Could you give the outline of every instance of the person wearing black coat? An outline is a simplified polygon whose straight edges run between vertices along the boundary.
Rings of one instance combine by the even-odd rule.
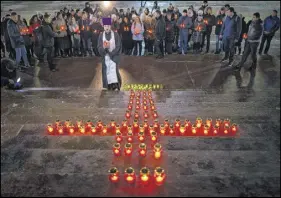
[[[7,25],[9,20],[11,20],[10,18],[10,14],[7,14],[4,21],[1,24],[1,32],[3,31],[4,40],[5,42],[6,50],[9,54],[9,58],[10,58],[14,60],[16,59],[16,54],[14,49],[12,48],[11,43],[8,32]]]
[[[201,48],[203,48],[205,43],[205,37],[207,40],[206,50],[205,53],[208,53],[209,51],[210,43],[210,39],[212,31],[212,27],[215,25],[215,16],[210,13],[212,13],[212,9],[211,7],[207,7],[205,10],[205,15],[203,17],[204,22],[206,26],[206,30],[203,34],[203,40]]]
[[[243,40],[243,36],[244,38],[246,33],[247,35],[247,25],[245,21],[245,17],[240,16],[242,19],[242,29],[239,40],[237,40],[239,41],[235,43],[235,53],[237,53],[237,55],[242,55],[241,52],[241,44]]]
[[[88,2],[85,3],[85,8],[83,10],[85,13],[86,11],[89,19],[90,14],[94,14],[93,10],[90,6],[90,3]]]
[[[90,29],[92,32],[92,45],[93,51],[96,56],[100,56],[98,50],[97,46],[98,42],[98,38],[100,33],[103,32],[103,28],[101,24],[100,24],[95,16],[92,19],[91,23],[90,24]]]
[[[47,59],[49,68],[52,72],[59,71],[56,69],[56,65],[53,62],[53,53],[54,41],[54,37],[57,37],[60,32],[56,33],[53,31],[52,26],[50,23],[51,22],[50,15],[46,14],[44,15],[44,19],[42,23],[42,27],[43,43],[43,52],[42,56],[47,53]]]
[[[133,45],[132,35],[131,28],[131,24],[127,16],[124,16],[122,23],[120,25],[120,35],[122,43],[122,50],[125,55],[130,55],[132,53]]]
[[[236,71],[237,70],[240,70],[243,66],[247,59],[250,54],[251,54],[252,60],[252,65],[248,68],[251,69],[256,69],[257,63],[257,53],[258,47],[260,43],[261,38],[263,34],[263,22],[260,18],[260,14],[258,12],[253,14],[253,18],[248,30],[247,35],[247,39],[245,42],[246,47],[241,60],[239,64],[235,66]]]
[[[215,27],[216,43],[216,49],[215,54],[220,54],[220,53],[222,49],[222,42],[220,38],[219,37],[221,30],[221,26],[222,28],[223,21],[225,17],[225,7],[222,7],[219,11],[217,16],[216,17],[215,21],[216,27]]]
[[[163,43],[165,39],[166,35],[166,26],[164,18],[161,14],[161,11],[157,10],[156,11],[156,20],[157,18],[155,29],[155,50],[157,55],[156,58],[163,58],[164,56],[164,50]]]
[[[165,47],[165,50],[167,54],[172,54],[172,45],[174,41],[175,35],[175,29],[176,25],[174,21],[172,21],[172,13],[168,12],[167,14],[166,29]]]

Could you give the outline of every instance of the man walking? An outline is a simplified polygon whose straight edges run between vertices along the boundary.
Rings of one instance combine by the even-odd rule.
[[[259,54],[261,55],[263,50],[265,41],[267,41],[266,46],[264,52],[264,54],[267,54],[270,47],[270,45],[271,41],[274,36],[276,31],[278,31],[278,30],[280,26],[280,20],[277,16],[277,10],[273,10],[272,13],[272,15],[268,16],[264,21],[264,31],[261,43],[259,50]]]
[[[253,18],[248,30],[247,37],[248,37],[245,44],[245,50],[243,54],[242,58],[239,64],[236,66],[235,67],[236,70],[240,70],[246,61],[249,55],[251,54],[252,60],[252,64],[250,68],[251,69],[256,69],[257,61],[257,51],[260,41],[260,39],[263,33],[263,26],[261,18],[260,20],[260,15],[258,12],[253,14]]]
[[[227,62],[228,60],[228,66],[232,67],[231,66],[233,65],[235,49],[235,42],[237,42],[240,36],[241,31],[242,27],[241,20],[236,14],[233,7],[230,7],[227,11],[226,13],[227,15],[223,23],[222,28],[220,34],[220,38],[222,38],[225,54],[225,55],[221,62]]]
[[[28,63],[27,52],[25,46],[24,40],[22,35],[21,34],[19,27],[17,24],[18,20],[18,14],[17,16],[16,12],[12,12],[11,15],[11,20],[8,21],[7,26],[9,36],[11,43],[12,48],[15,50],[16,54],[16,66],[19,70],[20,68],[19,63],[20,65],[21,58],[23,58],[24,62],[24,66],[20,66],[24,68],[29,68],[30,66],[29,61]]]

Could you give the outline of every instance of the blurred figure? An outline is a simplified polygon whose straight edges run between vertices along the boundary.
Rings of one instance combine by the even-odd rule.
[[[53,62],[53,53],[54,41],[54,37],[58,37],[61,33],[59,30],[56,32],[54,32],[50,23],[51,23],[51,19],[49,14],[46,13],[44,16],[44,20],[42,23],[43,42],[43,56],[42,54],[43,58],[45,54],[47,54],[47,58],[48,64],[50,71],[55,72],[59,70],[57,68],[56,70],[56,66]]]
[[[92,34],[90,30],[90,21],[87,16],[87,13],[85,12],[82,13],[82,18],[78,21],[80,32],[83,48],[83,54],[85,58],[88,55],[92,56],[91,44]]]
[[[8,21],[7,25],[8,33],[11,43],[12,48],[15,50],[16,54],[16,66],[18,69],[22,69],[20,67],[20,62],[22,57],[23,58],[24,64],[24,66],[21,66],[23,68],[29,68],[30,66],[29,62],[28,61],[27,54],[23,37],[21,34],[19,27],[17,24],[18,20],[18,14],[17,16],[16,12],[12,12],[11,15],[11,20]]]
[[[67,33],[67,29],[66,22],[63,18],[62,14],[60,12],[58,13],[57,14],[57,18],[53,23],[53,30],[56,32],[60,32],[60,34],[58,34],[57,41],[57,49],[58,55],[60,52],[61,57],[65,58],[66,56],[66,51],[64,51],[70,47],[70,44],[68,40]]]
[[[94,14],[93,10],[90,6],[90,3],[88,2],[85,3],[85,8],[82,10],[87,13],[87,17],[91,15],[89,14]]]
[[[11,18],[10,14],[7,14],[5,17],[4,21],[1,24],[1,33],[3,30],[3,34],[5,43],[6,50],[9,54],[9,57],[13,60],[17,59],[16,58],[16,53],[13,47],[12,46],[11,41],[9,35],[7,25],[9,20],[10,22]]]
[[[182,51],[185,54],[187,54],[188,36],[188,29],[190,29],[191,28],[193,24],[192,23],[192,19],[187,16],[187,9],[183,10],[183,14],[179,19],[177,23],[177,25],[179,28],[179,30],[180,44],[178,53],[181,54],[182,54]]]
[[[238,55],[242,55],[242,50],[241,46],[243,39],[247,33],[247,25],[245,21],[245,17],[241,16],[243,15],[241,13],[239,16],[242,20],[242,28],[239,40],[237,40],[239,41],[235,43],[235,54]]]
[[[167,14],[166,29],[165,47],[165,50],[167,54],[172,54],[173,50],[172,52],[172,45],[174,41],[174,30],[176,25],[174,21],[172,21],[172,13],[168,12]]]
[[[218,11],[216,19],[216,25],[215,29],[216,41],[216,49],[215,54],[220,54],[220,53],[222,50],[222,42],[220,38],[219,37],[221,30],[221,26],[222,28],[223,21],[225,17],[225,7],[223,7],[219,10]]]
[[[132,34],[133,36],[134,48],[133,55],[137,56],[137,53],[140,57],[141,56],[142,50],[142,43],[144,38],[143,35],[144,31],[144,27],[142,23],[141,22],[139,17],[136,17],[134,22],[131,27]]]
[[[155,34],[155,50],[157,55],[156,57],[157,59],[162,58],[164,58],[164,50],[163,43],[165,39],[166,35],[165,36],[166,30],[166,26],[164,18],[161,14],[161,11],[157,10],[155,12],[156,19]]]
[[[199,9],[197,18],[195,20],[194,25],[194,29],[192,37],[193,39],[193,53],[195,54],[200,53],[203,40],[203,35],[206,30],[206,25],[203,20],[203,11]]]
[[[173,47],[173,52],[178,52],[179,44],[179,27],[176,25],[174,31],[174,35],[175,35]],[[175,24],[177,24],[179,18],[178,14],[174,14],[174,20]]]
[[[132,34],[131,29],[131,24],[127,16],[125,16],[122,23],[121,22],[120,28],[122,43],[122,50],[125,55],[131,55],[133,46]]]
[[[144,27],[145,31],[144,36],[146,44],[145,45],[145,55],[153,55],[153,47],[155,40],[155,28],[156,22],[154,18],[150,15],[147,15],[145,18],[144,23]]]
[[[246,45],[245,50],[243,54],[242,58],[239,64],[236,66],[235,67],[236,70],[240,70],[243,66],[247,59],[250,54],[251,54],[252,60],[252,64],[250,68],[248,69],[256,69],[257,63],[257,50],[260,43],[260,40],[263,33],[263,26],[261,18],[260,20],[260,15],[259,13],[255,13],[254,12],[252,21],[249,27],[249,29],[247,35],[247,40],[245,44]]]
[[[198,9],[201,10],[204,12],[205,10],[208,6],[208,1],[203,1],[203,2],[200,8]]]
[[[118,32],[120,28],[120,23],[119,25],[118,19],[116,14],[112,14],[111,17],[112,21],[112,25],[111,30],[117,32]]]
[[[232,66],[234,59],[234,47],[235,42],[237,42],[240,36],[242,26],[240,17],[238,17],[234,11],[234,8],[232,7],[231,6],[227,12],[227,16],[224,21],[222,27],[220,35],[220,39],[223,39],[223,43],[224,47],[225,55],[221,62],[227,62],[228,60],[228,66],[232,67]]]
[[[264,54],[267,54],[270,47],[270,45],[271,41],[274,36],[276,31],[278,31],[278,30],[280,26],[280,20],[277,16],[277,10],[273,10],[271,15],[266,18],[265,17],[264,24],[264,30],[262,39],[261,44],[259,50],[259,54],[261,55],[263,50],[265,41],[267,42],[266,45],[264,52]]]
[[[79,25],[74,16],[73,17],[72,15],[71,20],[68,25],[69,30],[71,35],[72,48],[74,57],[81,56],[81,50],[80,52],[81,45],[80,47],[81,39]]]
[[[174,7],[174,14],[179,16],[178,17],[179,19],[182,15],[179,11],[178,7]]]
[[[205,42],[205,37],[207,41],[206,49],[205,53],[208,53],[209,52],[210,44],[210,39],[212,31],[212,28],[215,24],[215,17],[212,13],[212,8],[210,7],[206,7],[203,17],[204,22],[206,26],[206,30],[203,34],[203,40],[201,48],[203,49]]]
[[[99,34],[103,31],[103,27],[102,26],[98,21],[97,17],[93,16],[92,19],[90,26],[90,28],[92,32],[92,45],[93,51],[95,55],[96,56],[100,56],[98,50],[98,48],[97,47]]]

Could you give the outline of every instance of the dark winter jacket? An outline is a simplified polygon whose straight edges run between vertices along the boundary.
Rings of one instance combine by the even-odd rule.
[[[94,22],[90,25],[90,29],[94,38],[98,39],[99,33],[102,32],[103,32],[103,28],[101,24],[98,22]]]
[[[84,20],[80,19],[78,22],[80,31],[81,38],[88,39],[86,38],[91,38],[92,34],[90,28],[90,20],[88,19]]]
[[[277,30],[279,29],[280,25],[280,19],[276,16],[277,17],[267,16],[269,17],[265,18],[264,23],[264,31],[269,32],[269,34],[274,35]]]
[[[171,42],[173,42],[175,37],[175,26],[176,26],[174,21],[169,21],[169,19],[166,23],[166,41]]]
[[[261,19],[260,19],[256,21],[252,21],[249,27],[249,29],[247,35],[248,39],[247,37],[248,42],[259,42],[261,37],[263,33],[263,23]]]
[[[216,20],[215,16],[210,14],[205,14],[203,18],[204,22],[206,25],[206,32],[207,34],[211,34],[212,32],[212,28],[215,24]]]
[[[53,47],[54,45],[54,37],[56,37],[59,35],[53,31],[51,24],[47,23],[44,21],[43,20],[42,25],[41,29],[42,27],[43,43],[43,47]]]
[[[219,34],[223,35],[223,38],[232,38],[238,40],[240,36],[242,27],[241,18],[235,14],[232,17],[226,16],[222,26],[221,33]]]
[[[247,34],[247,25],[244,19],[245,19],[243,16],[242,21],[242,28],[239,40],[239,42],[242,42],[243,38],[244,35]]]
[[[160,17],[157,19],[155,29],[155,35],[157,40],[165,40],[166,32],[166,26],[164,18],[161,14]]]
[[[177,27],[178,26],[180,31],[188,31],[188,28],[189,30],[192,26],[193,25],[192,20],[190,17],[186,16],[182,16],[178,19],[177,23]]]
[[[221,14],[223,15],[218,15],[216,18],[215,22],[216,24],[215,31],[215,35],[219,35],[221,31],[222,23],[223,25],[223,20],[225,16],[225,14]]]
[[[122,40],[132,40],[131,24],[129,23],[122,22],[120,25],[120,35]]]
[[[25,46],[24,40],[22,35],[21,35],[19,27],[13,20],[9,20],[7,24],[8,33],[11,43],[12,48],[20,48]]]

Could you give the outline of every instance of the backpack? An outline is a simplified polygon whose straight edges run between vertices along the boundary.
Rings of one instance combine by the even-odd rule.
[[[34,36],[34,44],[37,46],[42,44],[43,39],[43,35],[42,26],[37,27],[36,30],[35,28],[33,32]]]

